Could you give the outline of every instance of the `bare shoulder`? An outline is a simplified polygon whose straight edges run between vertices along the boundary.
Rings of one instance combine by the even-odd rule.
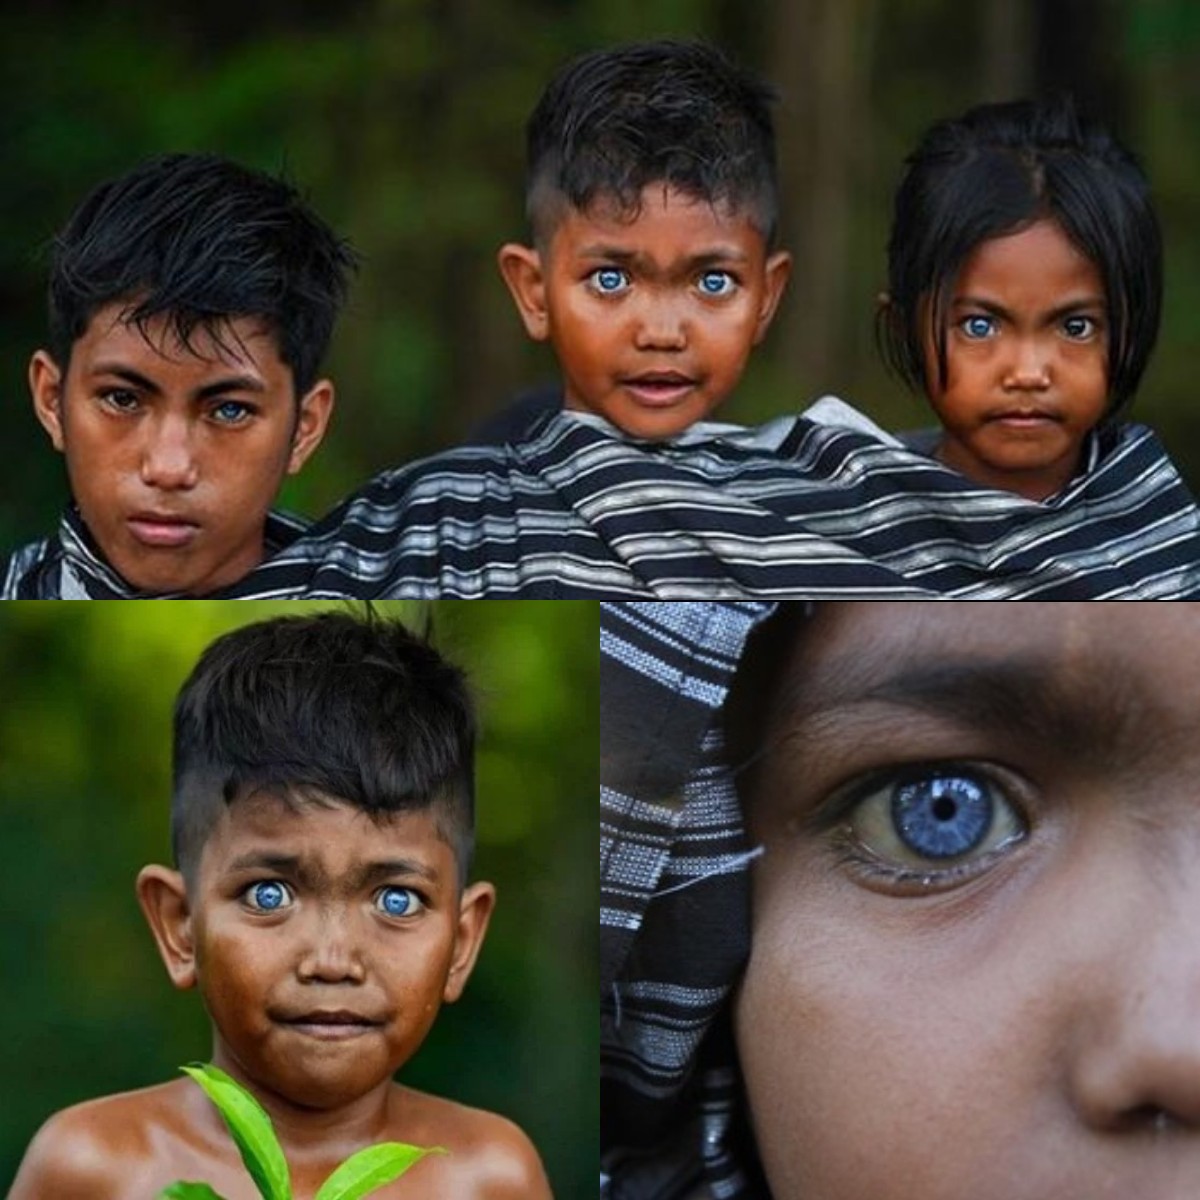
[[[449,1153],[428,1160],[421,1166],[431,1187],[447,1188],[446,1194],[477,1200],[550,1200],[551,1193],[541,1158],[527,1135],[512,1121],[497,1114],[410,1089],[400,1087],[401,1103],[407,1117],[399,1140],[444,1147]]]
[[[100,1200],[128,1196],[131,1183],[151,1157],[150,1142],[155,1127],[160,1126],[177,1106],[177,1085],[172,1083],[87,1101],[60,1111],[43,1123],[28,1147],[7,1200]]]

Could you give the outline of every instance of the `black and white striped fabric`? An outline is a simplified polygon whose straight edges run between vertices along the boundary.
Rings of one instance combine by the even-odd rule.
[[[746,845],[734,783],[735,767],[722,752],[718,717],[749,635],[777,606],[744,603],[630,603],[601,605],[601,915],[601,1200],[770,1200],[746,1127],[745,1108],[728,1027],[728,1001],[750,950],[748,873],[754,850]],[[781,1193],[776,1200],[804,1200]],[[973,1194],[968,1179],[960,1194]]]
[[[146,594],[131,587],[107,562],[92,539],[77,508],[72,504],[63,512],[56,534],[22,547],[11,556],[0,572],[0,599],[127,599],[146,598]],[[309,523],[301,518],[281,512],[270,512],[264,528],[264,542],[269,554],[278,553],[308,528]]]
[[[521,440],[501,446],[462,447],[381,475],[221,596],[236,598],[329,597],[390,598],[655,598],[659,599],[921,597],[1079,599],[1175,599],[1200,594],[1200,511],[1153,433],[1130,425],[1108,432],[1091,468],[1045,504],[975,485],[930,459],[862,432],[793,417],[759,428],[662,444],[632,443],[602,424],[555,412]],[[9,569],[9,587],[23,585],[24,559]]]
[[[767,1196],[746,1131],[725,1005],[749,951],[748,869],[751,856],[745,841],[731,767],[723,759],[717,717],[750,631],[774,609],[770,603],[631,603],[601,605],[601,1188],[601,1200],[760,1200]]]

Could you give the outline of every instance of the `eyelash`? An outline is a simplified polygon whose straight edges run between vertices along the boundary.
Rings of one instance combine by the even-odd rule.
[[[1005,768],[975,762],[945,761],[923,764],[907,764],[902,767],[875,772],[838,790],[816,819],[828,831],[837,864],[857,875],[866,884],[902,894],[924,894],[951,889],[984,874],[1028,839],[1032,828],[1027,805],[1017,797],[1027,789],[1023,781]],[[979,841],[984,843],[999,823],[1009,823],[1010,831],[995,845],[981,852],[978,846],[969,847],[959,855],[946,855],[945,865],[937,866],[937,859],[911,845],[901,851],[926,860],[920,867],[889,860],[885,853],[868,845],[854,824],[870,800],[891,796],[887,820],[893,823],[897,790],[908,785],[919,785],[936,780],[970,781],[985,790],[993,807]],[[895,841],[906,840],[896,832]]]

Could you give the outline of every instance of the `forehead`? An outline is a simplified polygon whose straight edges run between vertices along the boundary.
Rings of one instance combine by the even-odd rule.
[[[183,340],[171,313],[158,314],[138,323],[131,318],[135,300],[109,303],[94,312],[85,330],[72,346],[71,361],[85,368],[113,361],[151,371],[182,366],[193,372],[227,372],[231,370],[266,377],[285,371],[274,330],[262,318],[251,316],[224,317],[209,325],[197,323]]]
[[[552,252],[580,253],[595,247],[626,248],[634,252],[676,257],[710,252],[724,247],[734,254],[762,253],[766,242],[749,209],[696,197],[661,182],[643,188],[639,203],[634,208],[607,194],[596,197],[585,210],[565,206],[556,223],[551,242]]]
[[[1103,279],[1097,265],[1084,255],[1056,221],[1041,220],[1021,230],[983,241],[968,255],[958,275],[956,293],[997,292],[1020,297],[1067,294],[1103,296]]]
[[[354,874],[373,863],[404,860],[450,882],[454,877],[454,852],[439,832],[433,813],[428,810],[373,815],[347,804],[316,799],[284,799],[272,793],[260,792],[224,806],[203,848],[200,863],[200,876],[217,874],[229,869],[236,860],[254,857],[287,857],[302,860],[313,872],[329,879]]]
[[[800,623],[776,696],[774,719],[795,722],[873,705],[939,713],[950,719],[1051,736],[1093,739],[1103,730],[1134,730],[1147,740],[1172,727],[1192,737],[1200,712],[1200,681],[1193,667],[1200,650],[1200,604],[1035,603],[1013,602],[850,603],[817,605],[813,619]]]

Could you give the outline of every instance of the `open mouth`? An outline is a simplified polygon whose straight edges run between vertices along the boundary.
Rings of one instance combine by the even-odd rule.
[[[691,392],[696,386],[695,379],[677,372],[647,372],[647,373],[623,379],[622,386],[640,403],[649,407],[667,407],[676,403]]]

